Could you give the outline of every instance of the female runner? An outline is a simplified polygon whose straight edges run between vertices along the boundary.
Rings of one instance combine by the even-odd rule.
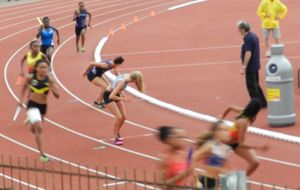
[[[133,71],[133,72],[125,74],[120,75],[114,80],[112,82],[106,89],[103,94],[104,103],[112,113],[115,117],[114,132],[114,139],[115,137],[114,144],[117,145],[121,145],[123,144],[123,140],[120,135],[120,130],[126,119],[126,113],[124,101],[126,101],[126,100],[122,95],[121,97],[121,92],[126,88],[129,83],[135,83],[135,84],[137,88],[140,92],[144,92],[145,87],[142,73],[138,71]]]
[[[225,111],[221,117],[223,119],[232,111],[233,111],[239,114],[236,118],[235,122],[234,123],[230,128],[230,133],[231,139],[229,143],[229,144],[237,155],[241,157],[247,161],[249,165],[247,170],[247,174],[248,176],[252,174],[257,168],[259,165],[259,161],[255,152],[254,149],[267,150],[269,149],[268,145],[266,145],[258,147],[250,147],[245,145],[245,139],[247,130],[249,125],[252,124],[255,120],[257,115],[261,108],[261,101],[257,99],[252,99],[244,109],[240,108],[236,106],[229,106]]]
[[[87,27],[91,27],[91,20],[92,16],[90,12],[89,13],[85,7],[85,3],[82,1],[81,0],[78,4],[79,8],[74,12],[73,21],[76,21],[75,29],[76,41],[76,49],[78,53],[79,51],[79,41],[81,37],[81,52],[85,52],[85,47],[84,49],[85,43],[85,39],[86,35]],[[89,20],[87,25],[86,21],[86,17],[89,16]]]
[[[94,102],[95,107],[96,106],[100,106],[98,107],[103,108],[105,107],[103,101],[103,93],[104,91],[107,87],[109,83],[103,75],[106,71],[111,70],[113,69],[116,75],[119,75],[119,72],[117,68],[124,62],[124,58],[120,56],[117,56],[113,61],[109,60],[105,60],[100,63],[92,63],[88,66],[83,75],[83,76],[87,76],[88,80],[98,87],[100,87],[100,93],[98,97]]]
[[[49,91],[51,90],[53,94],[56,98],[59,98],[59,93],[57,88],[56,83],[52,77],[48,75],[49,67],[47,63],[41,60],[34,65],[33,73],[27,76],[21,92],[20,103],[22,106],[23,99],[27,89],[30,89],[30,93],[29,98],[27,105],[27,117],[26,124],[31,124],[31,132],[35,135],[35,139],[40,153],[40,158],[42,162],[46,162],[50,159],[44,154],[42,143],[42,122],[45,115],[47,111],[47,99]]]
[[[30,52],[24,55],[21,61],[21,76],[25,76],[26,74],[26,72],[24,70],[24,63],[26,60],[27,64],[27,73],[32,73],[35,65],[37,61],[42,60],[46,63],[49,64],[49,60],[48,60],[47,56],[46,56],[41,52],[40,51],[40,44],[38,40],[34,40],[30,42]]]
[[[184,186],[187,182],[186,180],[191,173],[193,169],[189,164],[188,158],[188,154],[186,154],[186,147],[183,140],[185,137],[186,139],[184,130],[178,128],[166,126],[161,126],[158,130],[158,136],[160,141],[167,145],[168,145],[168,149],[162,157],[161,161],[159,165],[159,170],[162,171],[163,176],[163,180],[169,187],[166,189],[171,190],[173,186]]]
[[[53,40],[54,36],[54,32],[56,33],[57,37],[57,43],[59,46],[60,42],[60,38],[58,30],[50,25],[50,20],[48,17],[44,17],[43,20],[43,26],[40,27],[38,32],[36,36],[37,38],[41,38],[41,44],[40,51],[46,55],[47,55],[48,60],[51,62],[51,58],[54,50],[54,42]]]
[[[209,133],[205,134],[198,139],[197,145],[198,149],[193,156],[193,162],[198,162],[196,161],[204,160],[204,172],[201,172],[200,178],[198,178],[203,189],[208,190],[212,190],[217,189],[219,182],[218,184],[220,174],[225,173],[226,171],[226,163],[229,157],[231,147],[227,144],[231,141],[231,137],[227,126],[222,121],[218,121],[213,124]],[[265,146],[259,147],[254,147],[243,144],[242,143],[241,148],[250,149],[250,148],[257,149],[264,149]]]
[[[225,165],[230,153],[231,148],[226,143],[231,139],[228,132],[228,128],[222,121],[218,121],[212,125],[210,132],[200,137],[197,142],[197,150],[193,156],[193,162],[199,162],[200,160],[204,160],[204,172],[201,172],[200,178],[197,176],[197,180],[199,180],[203,189],[208,190],[212,189],[216,189],[218,182],[219,174],[223,173],[225,169]]]

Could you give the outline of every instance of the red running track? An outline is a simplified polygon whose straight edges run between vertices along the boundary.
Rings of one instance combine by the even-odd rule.
[[[185,128],[192,138],[206,130],[208,124],[180,116],[176,114],[139,101],[127,102],[129,120],[135,122],[125,124],[122,134],[128,138],[124,147],[120,149],[110,145],[110,140],[102,140],[111,138],[113,118],[76,101],[62,88],[62,98],[58,101],[50,99],[50,107],[48,117],[66,128],[60,128],[52,123],[45,122],[45,146],[48,153],[73,162],[87,163],[91,166],[100,165],[108,165],[128,169],[136,168],[151,170],[155,170],[155,160],[163,149],[153,135],[153,129],[162,124],[176,125]],[[205,3],[199,4],[174,11],[165,13],[130,26],[125,32],[118,33],[109,41],[103,53],[107,54],[123,52],[136,52],[140,51],[207,47],[234,45],[240,44],[239,36],[234,31],[234,22],[241,17],[247,18],[254,23],[259,21],[253,14],[257,3],[250,3],[247,9],[241,9],[246,4],[232,3],[222,7],[217,6],[217,2],[212,0]],[[232,63],[228,69],[227,64],[185,67],[184,71],[181,67],[141,69],[146,77],[148,93],[163,100],[201,112],[213,115],[219,114],[226,105],[232,103],[243,104],[248,100],[245,91],[240,90],[239,86],[243,86],[243,79],[237,75],[228,75],[229,71],[238,71],[238,64]],[[185,1],[176,2],[159,0],[154,1],[132,0],[130,1],[87,1],[88,8],[93,12],[93,29],[89,30],[85,54],[76,54],[74,46],[74,39],[69,40],[59,49],[54,60],[54,68],[58,78],[67,89],[85,102],[91,102],[97,93],[97,89],[80,77],[86,63],[93,60],[93,52],[100,39],[112,28],[116,28],[122,23],[129,23],[134,16],[147,16],[151,10],[158,12],[166,10],[170,6],[180,4]],[[229,49],[192,51],[158,54],[140,54],[126,55],[126,64],[123,70],[131,70],[135,67],[142,67],[166,65],[179,65],[189,63],[213,62],[238,60],[238,48],[234,47]],[[0,45],[5,48],[0,59],[4,64],[0,66],[3,74],[5,65],[9,64],[7,72],[9,86],[18,94],[19,90],[14,84],[19,71],[19,61],[21,57],[28,49],[23,48],[8,60],[19,48],[33,38],[37,29],[36,16],[43,16],[33,11],[27,18],[30,22],[23,23],[21,27],[11,26],[0,30]],[[1,133],[35,148],[33,138],[26,128],[22,127],[22,122],[12,123],[10,119],[14,111],[16,102],[8,91],[3,80],[0,85],[2,95],[0,100],[3,105],[0,109],[1,117]],[[300,175],[299,168],[276,163],[263,160],[259,170],[252,176],[251,180],[277,185],[293,187],[299,186],[297,180]],[[259,136],[249,135],[249,141],[260,143],[270,141],[272,149],[261,156],[294,163],[299,163],[299,145],[268,139]],[[73,35],[74,26],[70,21],[74,6],[66,1],[57,1],[61,6],[65,6],[59,14],[51,11],[54,26],[59,27],[65,41]],[[8,142],[2,138],[1,142],[8,144],[12,148],[2,147],[0,152],[35,157],[36,155]],[[244,168],[245,164],[240,159],[233,156],[231,167],[236,168]],[[10,21],[4,22],[7,26],[11,23],[25,22],[19,14],[15,13]],[[241,91],[237,96],[232,93],[223,92],[220,82],[222,78],[226,89],[230,88]],[[287,47],[291,56],[295,56],[297,43],[293,43]],[[211,9],[218,7],[218,13],[226,15],[227,19],[222,19],[211,13]],[[263,114],[255,125],[265,127]],[[283,41],[296,41],[291,30],[290,35]],[[288,128],[284,132],[297,135],[295,128]],[[106,149],[101,151],[92,149],[104,143]],[[56,9],[55,5],[43,2],[47,9]],[[37,3],[33,3],[31,8],[38,12]],[[208,73],[219,73],[212,80]],[[166,76],[172,76],[177,75],[170,80],[162,80]],[[255,30],[259,32],[259,24],[254,24]],[[198,90],[192,90],[195,85],[200,86]],[[220,26],[221,36],[215,26]],[[215,94],[219,96],[220,100],[215,100]],[[240,10],[233,13],[229,9]],[[191,78],[195,73],[198,77]],[[292,7],[300,6],[295,3]],[[289,14],[294,14],[292,9]],[[231,25],[233,30],[229,29]]]

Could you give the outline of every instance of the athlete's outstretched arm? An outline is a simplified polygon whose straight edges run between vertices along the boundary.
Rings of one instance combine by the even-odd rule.
[[[193,154],[192,159],[192,163],[194,163],[203,159],[211,152],[211,147],[210,145],[206,143],[207,144],[205,144],[202,146]]]
[[[42,29],[42,25],[39,29],[37,35],[36,33],[36,38],[39,39],[41,35]]]
[[[107,68],[107,65],[104,63],[97,63],[93,62],[88,65],[88,66],[85,70],[83,74],[83,76],[86,76],[91,69],[95,66],[100,68],[105,69]]]
[[[90,12],[87,12],[88,16],[89,16],[88,27],[91,27],[91,24],[92,16]]]
[[[109,97],[111,100],[118,101],[125,101],[125,98],[124,97],[120,97],[117,95],[121,92],[124,87],[125,83],[124,81],[120,81],[120,83],[119,81],[116,87],[111,93]]]
[[[21,71],[20,75],[23,76],[25,76],[24,67],[24,63],[27,58],[27,53],[26,56],[25,54],[21,60],[20,67],[21,65]]]
[[[55,28],[52,29],[56,32],[57,38],[57,44],[60,45],[60,38],[59,31]]]
[[[78,18],[80,14],[78,10],[75,10],[73,16],[73,21],[74,21]]]
[[[57,100],[60,96],[58,88],[56,82],[52,76],[49,76],[50,84],[50,88],[52,92],[56,99],[57,97]]]
[[[239,106],[235,106],[231,105],[233,106],[229,106],[223,113],[220,117],[222,118],[220,119],[225,119],[228,114],[233,111],[233,112],[240,113],[243,111],[243,108],[237,107]]]
[[[24,99],[25,94],[28,88],[29,83],[32,78],[32,75],[28,75],[26,78],[21,90],[21,93],[19,98],[19,102],[21,105]]]

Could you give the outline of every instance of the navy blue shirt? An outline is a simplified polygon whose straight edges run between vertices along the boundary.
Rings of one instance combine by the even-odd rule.
[[[79,27],[85,27],[86,25],[86,18],[88,14],[89,13],[85,10],[80,10],[80,14],[79,15],[76,19],[76,26]]]
[[[92,68],[88,73],[88,75],[92,76],[96,76],[100,77],[107,71],[112,69],[112,65],[113,61],[109,60],[103,60],[102,62],[106,63],[108,67],[104,69],[105,68],[95,67],[97,66],[92,67]]]
[[[246,73],[254,73],[259,71],[260,67],[260,51],[259,40],[257,36],[254,33],[250,32],[244,37],[244,43],[242,46],[241,58],[243,63],[245,63],[244,62],[246,51],[250,51],[251,53],[251,57],[248,64],[246,71]]]

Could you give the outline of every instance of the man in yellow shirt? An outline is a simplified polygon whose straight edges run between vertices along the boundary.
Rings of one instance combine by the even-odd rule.
[[[268,41],[269,35],[272,31],[273,38],[276,44],[278,44],[281,36],[279,21],[280,19],[284,19],[287,13],[287,7],[279,0],[262,0],[257,10],[257,15],[262,19],[263,37],[265,42],[266,54],[267,57],[270,57],[269,43]]]

